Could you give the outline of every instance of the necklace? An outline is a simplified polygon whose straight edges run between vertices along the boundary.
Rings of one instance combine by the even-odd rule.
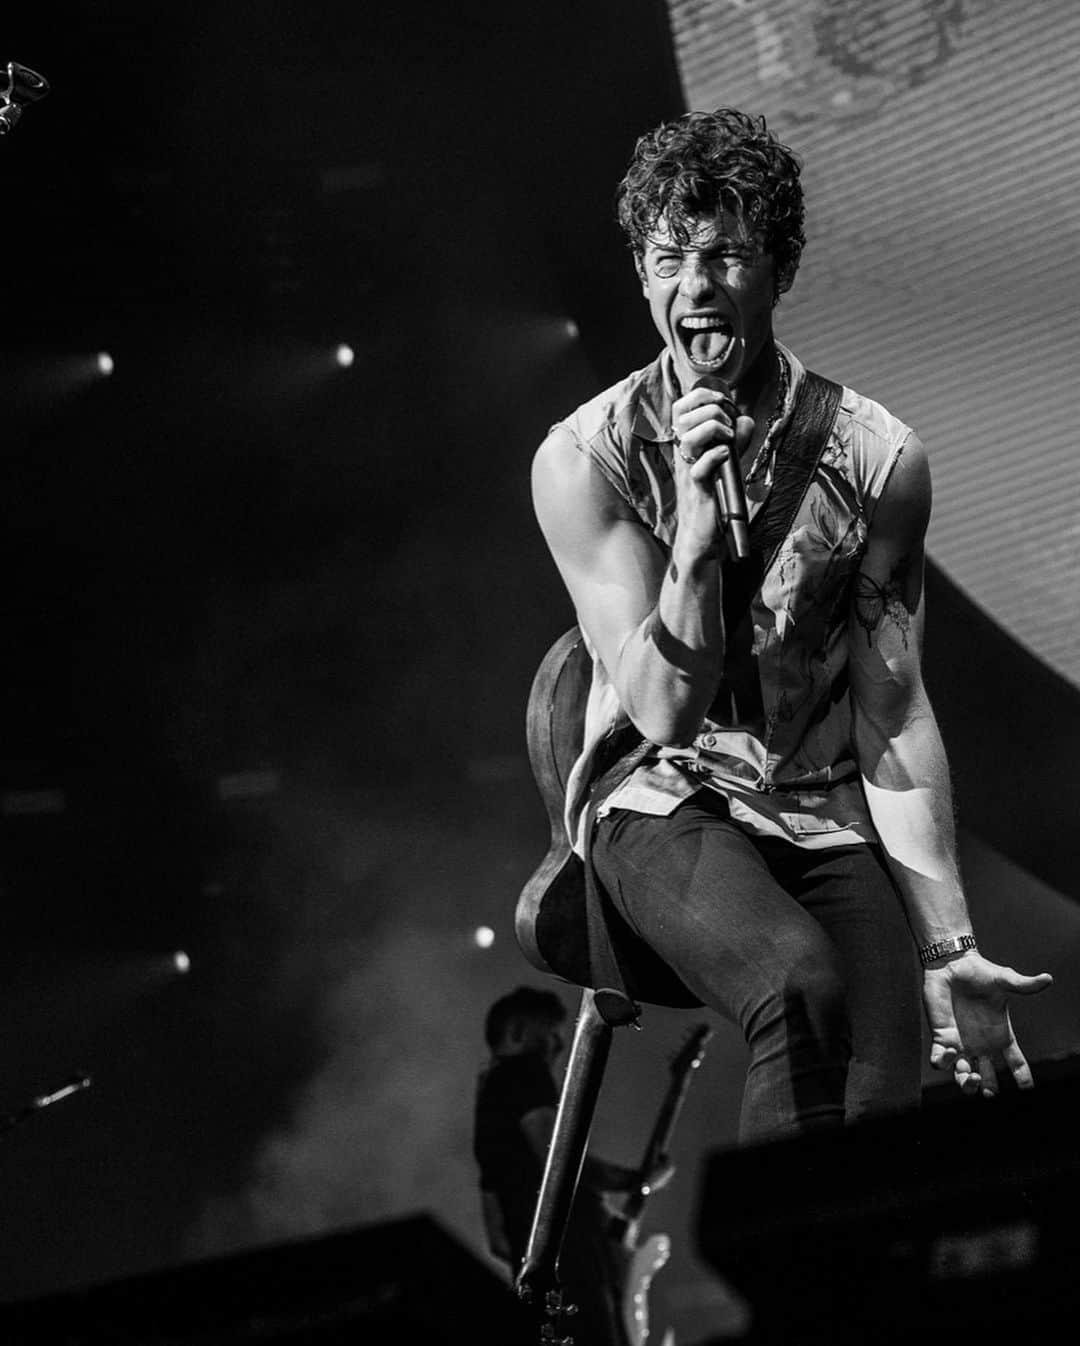
[[[777,348],[778,378],[776,396],[774,400],[774,407],[765,434],[750,466],[745,475],[744,480],[749,482],[758,476],[767,462],[769,470],[762,485],[766,490],[771,483],[772,473],[772,443],[776,427],[786,412],[790,380],[788,365],[783,353]]]

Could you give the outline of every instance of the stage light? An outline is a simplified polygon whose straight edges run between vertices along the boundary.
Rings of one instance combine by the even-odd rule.
[[[182,949],[173,954],[172,961],[173,965],[177,972],[182,974],[186,973],[190,970],[191,964],[190,958]]]
[[[564,324],[564,330],[567,337],[571,340],[577,340],[580,335],[580,330],[575,320],[571,319],[567,319]]]
[[[99,373],[106,377],[112,374],[115,367],[115,363],[110,353],[106,351],[102,351],[97,354],[95,362]]]
[[[486,949],[493,945],[495,938],[495,933],[491,927],[487,926],[480,926],[475,930],[473,938],[477,947]]]
[[[352,347],[344,343],[338,345],[335,352],[335,358],[336,362],[340,367],[345,368],[349,367],[354,363],[355,355]]]

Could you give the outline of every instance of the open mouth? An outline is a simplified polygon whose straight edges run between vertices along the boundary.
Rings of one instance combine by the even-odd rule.
[[[701,371],[716,370],[725,364],[735,339],[732,323],[715,313],[686,315],[678,320],[678,331],[692,365]]]

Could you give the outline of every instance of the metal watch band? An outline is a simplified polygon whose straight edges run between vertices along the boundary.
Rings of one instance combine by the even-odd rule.
[[[918,953],[922,965],[926,966],[937,959],[949,954],[965,952],[976,948],[977,944],[973,934],[969,933],[934,942],[921,948]]]

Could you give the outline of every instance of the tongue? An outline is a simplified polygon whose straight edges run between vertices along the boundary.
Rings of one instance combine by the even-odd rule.
[[[710,363],[720,358],[726,349],[729,338],[725,331],[718,329],[694,331],[691,336],[689,346],[690,357],[696,362],[703,363]]]

